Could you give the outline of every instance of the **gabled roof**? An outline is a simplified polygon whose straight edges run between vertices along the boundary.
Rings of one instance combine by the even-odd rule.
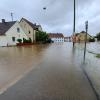
[[[31,22],[24,18],[20,19],[22,20],[23,19],[25,21],[34,29],[38,28],[37,27],[37,25],[32,23],[33,22]]]
[[[86,32],[85,31],[83,31],[81,32],[80,33],[86,34]],[[92,36],[91,36],[88,32],[87,34],[91,37],[94,37]]]
[[[50,33],[48,34],[49,38],[64,38],[63,34],[61,33]]]
[[[10,21],[12,22],[8,22],[0,23],[0,35],[5,35],[5,33],[17,22],[15,21]]]

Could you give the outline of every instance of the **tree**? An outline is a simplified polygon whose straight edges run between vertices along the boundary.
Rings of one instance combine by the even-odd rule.
[[[100,31],[96,36],[97,40],[100,41]]]
[[[38,31],[36,33],[36,42],[42,43],[46,43],[46,42],[48,39],[48,34],[46,32]]]

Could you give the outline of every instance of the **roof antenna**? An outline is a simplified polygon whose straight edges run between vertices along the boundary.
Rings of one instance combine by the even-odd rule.
[[[13,22],[13,13],[11,13],[11,18]]]

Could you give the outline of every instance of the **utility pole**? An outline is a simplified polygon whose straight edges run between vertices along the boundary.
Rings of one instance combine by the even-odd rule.
[[[74,37],[76,29],[76,0],[74,0],[74,14],[73,27],[73,48],[75,44],[74,38],[76,37]]]
[[[13,13],[11,13],[11,18],[13,22]]]
[[[86,53],[86,48],[87,44],[86,46],[87,40],[88,28],[88,21],[86,21],[85,24],[86,33],[85,37],[85,41],[84,54],[84,61],[85,63]]]

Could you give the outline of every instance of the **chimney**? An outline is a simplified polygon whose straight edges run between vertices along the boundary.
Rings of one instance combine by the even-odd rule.
[[[5,23],[5,19],[2,19],[2,23]]]

